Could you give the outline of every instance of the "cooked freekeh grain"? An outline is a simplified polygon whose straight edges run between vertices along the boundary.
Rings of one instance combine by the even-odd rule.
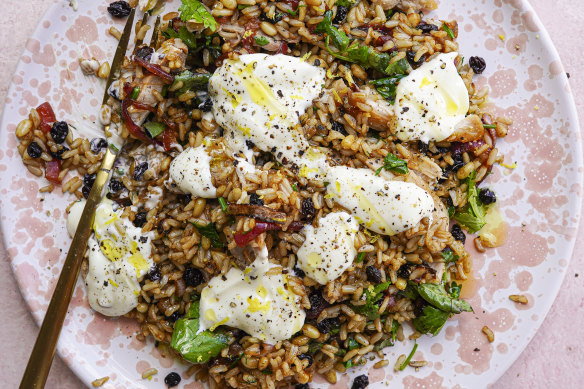
[[[128,139],[113,178],[123,185],[108,195],[123,208],[123,216],[153,235],[155,268],[142,280],[138,306],[127,315],[141,323],[138,339],[155,338],[164,354],[175,353],[169,346],[176,319],[185,315],[211,277],[226,273],[234,266],[242,268],[254,261],[253,249],[237,247],[233,234],[253,230],[257,220],[234,207],[232,216],[215,200],[181,194],[169,179],[169,166],[180,148],[201,146],[207,136],[215,140],[206,147],[212,159],[211,172],[218,197],[247,211],[253,207],[264,207],[286,218],[280,229],[263,234],[270,258],[288,278],[289,287],[300,297],[300,305],[308,312],[305,326],[290,339],[269,345],[236,329],[229,329],[230,344],[204,366],[194,365],[188,374],[215,387],[279,387],[310,382],[315,373],[323,374],[329,382],[336,383],[336,373],[366,362],[366,355],[404,339],[402,324],[421,316],[429,305],[418,296],[411,296],[408,285],[437,282],[441,273],[447,281],[465,280],[471,268],[470,257],[463,247],[464,235],[459,227],[450,232],[449,208],[460,209],[467,204],[467,178],[473,173],[475,182],[481,182],[495,163],[501,160],[495,144],[498,137],[506,136],[510,120],[494,117],[484,110],[488,89],[477,89],[472,81],[474,72],[459,56],[455,64],[470,94],[469,124],[456,141],[428,142],[400,142],[392,131],[392,119],[381,96],[368,86],[368,81],[380,77],[378,71],[364,65],[340,60],[329,52],[324,34],[315,33],[315,28],[324,18],[324,10],[332,10],[338,28],[359,44],[374,47],[377,52],[392,54],[391,64],[405,58],[413,68],[437,54],[458,51],[456,21],[447,22],[449,33],[439,21],[426,18],[418,11],[436,8],[433,0],[401,0],[361,1],[348,8],[336,5],[334,0],[279,1],[219,0],[206,3],[219,24],[216,33],[188,57],[180,53],[184,45],[168,45],[168,50],[178,47],[158,68],[171,77],[186,66],[203,75],[211,72],[226,58],[256,51],[294,55],[326,70],[324,92],[300,118],[300,124],[311,145],[329,149],[333,164],[377,170],[390,152],[405,161],[409,170],[397,179],[415,183],[431,193],[436,207],[432,221],[425,217],[420,224],[394,236],[381,236],[360,227],[354,242],[360,256],[340,277],[322,286],[296,268],[296,254],[305,237],[291,223],[317,223],[320,218],[341,208],[326,196],[325,184],[302,177],[255,148],[256,172],[238,176],[233,155],[225,150],[216,121],[204,113],[209,112],[209,98],[184,89],[183,81],[152,91],[152,114],[172,128],[180,147],[165,147],[131,140],[131,129],[122,125],[121,137]],[[66,151],[42,130],[44,120],[34,108],[17,127],[18,149],[28,170],[36,176],[48,175],[49,165],[58,160],[61,166],[56,179],[40,191],[51,191],[61,182],[62,190],[83,198],[83,176],[96,173],[106,145],[98,139],[75,138],[71,130],[65,138]],[[180,20],[178,12],[164,14],[162,30],[172,37],[185,26],[199,35],[202,26]],[[148,84],[153,76],[133,62],[125,60],[125,70],[136,74],[132,87]],[[223,240],[219,248],[195,226],[213,223]],[[102,110],[102,123],[123,121],[117,109]],[[371,287],[387,282],[384,292],[374,296]],[[26,151],[36,143],[41,153],[35,157]],[[164,45],[165,35],[160,34],[155,50]],[[389,364],[385,358],[374,365],[377,369]],[[445,262],[444,249],[450,250],[452,261]],[[404,354],[395,364],[397,372],[405,360]],[[147,26],[138,26],[137,34],[145,34]],[[420,368],[425,362],[417,360],[409,364]],[[113,96],[108,104],[113,107],[120,105]],[[480,240],[475,240],[478,249],[485,250]],[[484,331],[491,341],[492,332],[485,327]]]

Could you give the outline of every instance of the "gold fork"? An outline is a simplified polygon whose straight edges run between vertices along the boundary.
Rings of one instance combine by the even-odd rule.
[[[83,211],[76,231],[64,264],[41,326],[22,379],[20,385],[20,389],[37,389],[44,388],[53,359],[57,343],[85,254],[96,207],[102,199],[117,153],[112,147],[108,147]],[[135,15],[135,10],[131,10],[113,60],[110,73],[106,85],[103,101],[105,105],[108,98],[108,90],[110,85],[119,75],[127,49]]]

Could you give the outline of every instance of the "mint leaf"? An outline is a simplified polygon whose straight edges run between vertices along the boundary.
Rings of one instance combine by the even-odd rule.
[[[452,313],[444,312],[432,306],[428,305],[423,310],[422,315],[417,317],[412,320],[412,323],[417,331],[421,333],[429,333],[435,336],[439,333],[448,319]]]
[[[337,0],[335,4],[335,5],[340,6],[348,7],[349,8],[353,6],[356,2],[356,0]]]
[[[208,28],[212,31],[216,31],[218,24],[211,14],[207,9],[200,1],[196,0],[181,0],[182,4],[179,8],[180,16],[181,20],[184,21],[194,20],[195,22],[203,24],[205,28]]]
[[[464,300],[453,297],[447,293],[443,284],[438,284],[424,283],[418,285],[418,292],[421,297],[433,306],[445,312],[450,313],[473,312],[472,307]]]

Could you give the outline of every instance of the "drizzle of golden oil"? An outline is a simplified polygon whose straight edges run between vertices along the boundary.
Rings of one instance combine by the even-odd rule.
[[[489,207],[488,211],[485,217],[486,225],[479,231],[479,236],[484,247],[500,247],[506,243],[508,234],[508,228],[503,216],[497,204],[495,203]]]

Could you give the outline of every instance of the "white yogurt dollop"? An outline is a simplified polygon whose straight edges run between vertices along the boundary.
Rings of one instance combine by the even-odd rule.
[[[345,212],[333,212],[318,220],[319,225],[316,229],[311,226],[304,227],[303,231],[306,237],[304,242],[297,252],[298,266],[308,275],[319,283],[324,285],[336,279],[347,269],[351,266],[357,253],[354,244],[355,236],[359,226],[354,217]]]
[[[468,91],[454,64],[455,59],[459,53],[454,52],[446,54],[441,54],[413,71],[399,82],[396,93],[395,112],[397,119],[397,137],[403,141],[414,140],[421,140],[427,143],[429,140],[440,141],[446,139],[454,132],[456,124],[463,120],[469,109],[469,98]]]
[[[211,158],[207,152],[203,144],[195,148],[188,148],[180,153],[172,162],[170,166],[170,177],[182,191],[203,198],[216,198],[216,189],[212,181],[210,167]]]
[[[358,169],[342,166],[328,168],[327,179],[329,183],[327,187],[328,196],[330,196],[339,204],[350,211],[360,224],[373,231],[385,235],[393,235],[406,230],[417,225],[422,218],[431,216],[434,208],[433,200],[430,194],[415,184],[401,181],[389,181],[379,176],[369,169]]]
[[[89,304],[95,310],[107,316],[120,316],[129,312],[137,306],[140,289],[139,281],[150,269],[154,265],[151,256],[151,238],[149,234],[142,234],[141,229],[136,227],[128,220],[121,217],[121,212],[114,210],[114,205],[111,200],[105,199],[97,206],[93,228],[93,233],[88,242],[88,257],[89,267],[85,281],[87,288]],[[70,211],[67,223],[68,232],[73,236],[79,221],[80,213],[85,205],[85,201],[81,201],[74,204]]]
[[[283,274],[266,275],[267,271],[275,266],[268,261],[268,253],[264,246],[252,264],[243,271],[233,267],[225,275],[214,277],[202,291],[200,303],[200,331],[207,329],[213,330],[220,325],[226,325],[241,329],[267,343],[274,344],[279,341],[288,339],[302,328],[305,318],[305,313],[297,304],[298,297],[287,287],[287,276]]]
[[[319,95],[325,80],[325,71],[306,62],[299,58],[285,55],[248,54],[239,56],[239,60],[226,60],[221,67],[216,70],[209,82],[209,93],[213,100],[213,114],[218,124],[224,128],[226,144],[236,156],[243,156],[251,162],[250,141],[261,150],[272,153],[278,161],[288,166],[296,165],[300,170],[300,174],[309,177],[317,177],[324,155],[309,145],[298,122],[299,118]]]

